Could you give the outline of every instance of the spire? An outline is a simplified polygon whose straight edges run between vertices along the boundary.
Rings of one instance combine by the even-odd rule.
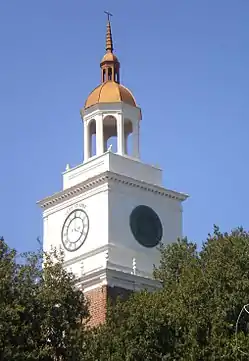
[[[109,18],[109,15],[108,17],[107,27],[106,34],[106,52],[111,52],[112,54],[113,50],[113,42],[112,37],[111,26]]]
[[[121,82],[120,81],[120,77],[119,72],[120,66],[119,62],[117,58],[113,52],[113,44],[111,28],[110,18],[112,14],[106,11],[105,12],[107,15],[107,19],[106,40],[106,52],[100,64],[101,70],[101,82],[103,83],[107,81],[113,81],[117,83]]]

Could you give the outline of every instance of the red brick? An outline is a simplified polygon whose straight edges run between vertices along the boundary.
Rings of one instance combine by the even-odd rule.
[[[91,318],[89,324],[89,325],[93,327],[105,322],[106,317],[107,305],[109,301],[112,303],[119,297],[124,300],[128,298],[129,295],[132,291],[117,287],[102,286],[97,288],[96,288],[85,293],[85,294],[89,301],[90,314]]]

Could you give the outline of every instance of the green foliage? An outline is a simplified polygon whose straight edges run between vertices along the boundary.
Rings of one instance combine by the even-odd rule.
[[[242,229],[237,229],[229,233],[222,233],[215,226],[214,233],[210,235],[199,252],[196,245],[185,239],[161,248],[161,262],[154,272],[154,277],[162,282],[162,288],[152,294],[146,291],[133,294],[127,301],[118,301],[115,306],[109,307],[106,323],[94,329],[88,330],[85,325],[88,318],[87,304],[81,291],[75,289],[75,278],[62,268],[63,255],[59,254],[45,255],[43,268],[41,264],[43,257],[42,253],[24,255],[23,259],[17,260],[16,251],[9,249],[2,239],[0,243],[0,361],[10,360],[17,361],[27,360],[34,361],[66,360],[85,361],[208,361],[220,360],[231,361],[247,361],[249,357],[249,315],[243,306],[249,303],[249,234]]]
[[[42,252],[25,254],[18,258],[15,250],[10,249],[2,238],[0,244],[0,361],[6,361],[37,360],[41,361],[58,360],[81,360],[85,335],[85,331],[82,322],[87,319],[88,315],[87,305],[82,292],[76,289],[74,276],[68,273],[62,268],[63,254],[42,255]]]
[[[242,229],[223,234],[215,226],[214,235],[210,235],[199,253],[196,245],[185,239],[161,248],[162,259],[159,266],[155,271],[155,278],[162,280],[162,289],[154,293],[143,292],[134,294],[127,302],[118,302],[116,306],[109,310],[106,324],[93,331],[91,341],[91,354],[88,360],[117,361],[121,360],[134,361],[167,360],[171,361],[242,360],[249,360],[249,341],[248,328],[249,314],[243,312],[238,324],[238,332],[236,336],[236,322],[243,305],[249,303],[249,234]]]

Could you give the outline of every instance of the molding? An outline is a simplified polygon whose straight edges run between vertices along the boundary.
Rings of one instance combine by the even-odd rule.
[[[162,287],[160,282],[151,278],[148,278],[111,269],[103,269],[97,270],[95,272],[88,275],[85,275],[77,279],[76,283],[76,287],[81,286],[82,290],[87,293],[89,291],[96,288],[101,287],[105,285],[112,287],[118,287],[129,290],[136,291],[140,291],[146,289],[149,291],[154,291]]]
[[[45,209],[53,206],[66,200],[68,200],[75,196],[88,191],[95,188],[100,185],[106,183],[107,177],[105,173],[102,173],[102,174],[95,176],[80,183],[76,185],[59,192],[56,193],[51,196],[37,202],[37,204],[41,206],[40,207]]]
[[[95,161],[98,156],[94,156],[90,158],[85,162],[81,164],[69,169],[69,170],[62,172],[62,175],[66,175],[65,174],[69,175],[70,179],[80,174],[96,168],[102,165],[104,165],[105,161],[104,159],[100,159],[98,163],[95,162],[95,163],[89,161]],[[71,171],[76,173],[70,176]],[[81,169],[84,163],[84,165],[85,165],[83,170]],[[78,168],[78,172],[77,173],[75,172]],[[106,151],[104,154],[107,153]]]
[[[46,209],[71,198],[97,187],[105,183],[114,182],[125,185],[129,187],[136,188],[162,196],[180,201],[185,201],[189,195],[166,189],[162,187],[147,183],[143,181],[139,181],[133,178],[121,175],[110,171],[106,171],[93,177],[86,180],[81,183],[57,193],[51,196],[37,202],[37,203],[41,208]]]
[[[99,113],[114,112],[112,113],[123,112],[121,113],[126,112],[133,113],[134,117],[141,121],[142,117],[142,112],[140,107],[135,107],[121,101],[122,102],[106,103],[98,103],[86,109],[83,107],[80,111],[82,122],[87,121],[95,116]]]
[[[72,195],[65,199],[61,201],[56,202],[50,206],[46,207],[42,207],[43,209],[43,218],[59,211],[66,209],[76,203],[80,202],[84,202],[89,198],[101,193],[105,193],[109,191],[110,190],[110,186],[107,182],[103,182],[98,186],[87,189],[85,192],[79,192],[74,195]],[[82,198],[82,194],[84,194],[83,200]]]
[[[94,249],[90,251],[86,252],[79,256],[66,261],[63,264],[64,267],[68,267],[74,264],[99,254],[105,251],[109,250],[110,246],[107,244],[105,245],[100,247],[96,249]]]

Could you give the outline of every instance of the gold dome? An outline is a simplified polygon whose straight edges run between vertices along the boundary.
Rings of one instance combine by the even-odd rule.
[[[106,81],[93,90],[88,97],[85,103],[84,109],[85,107],[85,109],[90,107],[96,104],[103,103],[108,103],[123,102],[132,106],[136,107],[137,105],[134,97],[130,91],[127,88],[120,84],[116,82],[112,81]]]

